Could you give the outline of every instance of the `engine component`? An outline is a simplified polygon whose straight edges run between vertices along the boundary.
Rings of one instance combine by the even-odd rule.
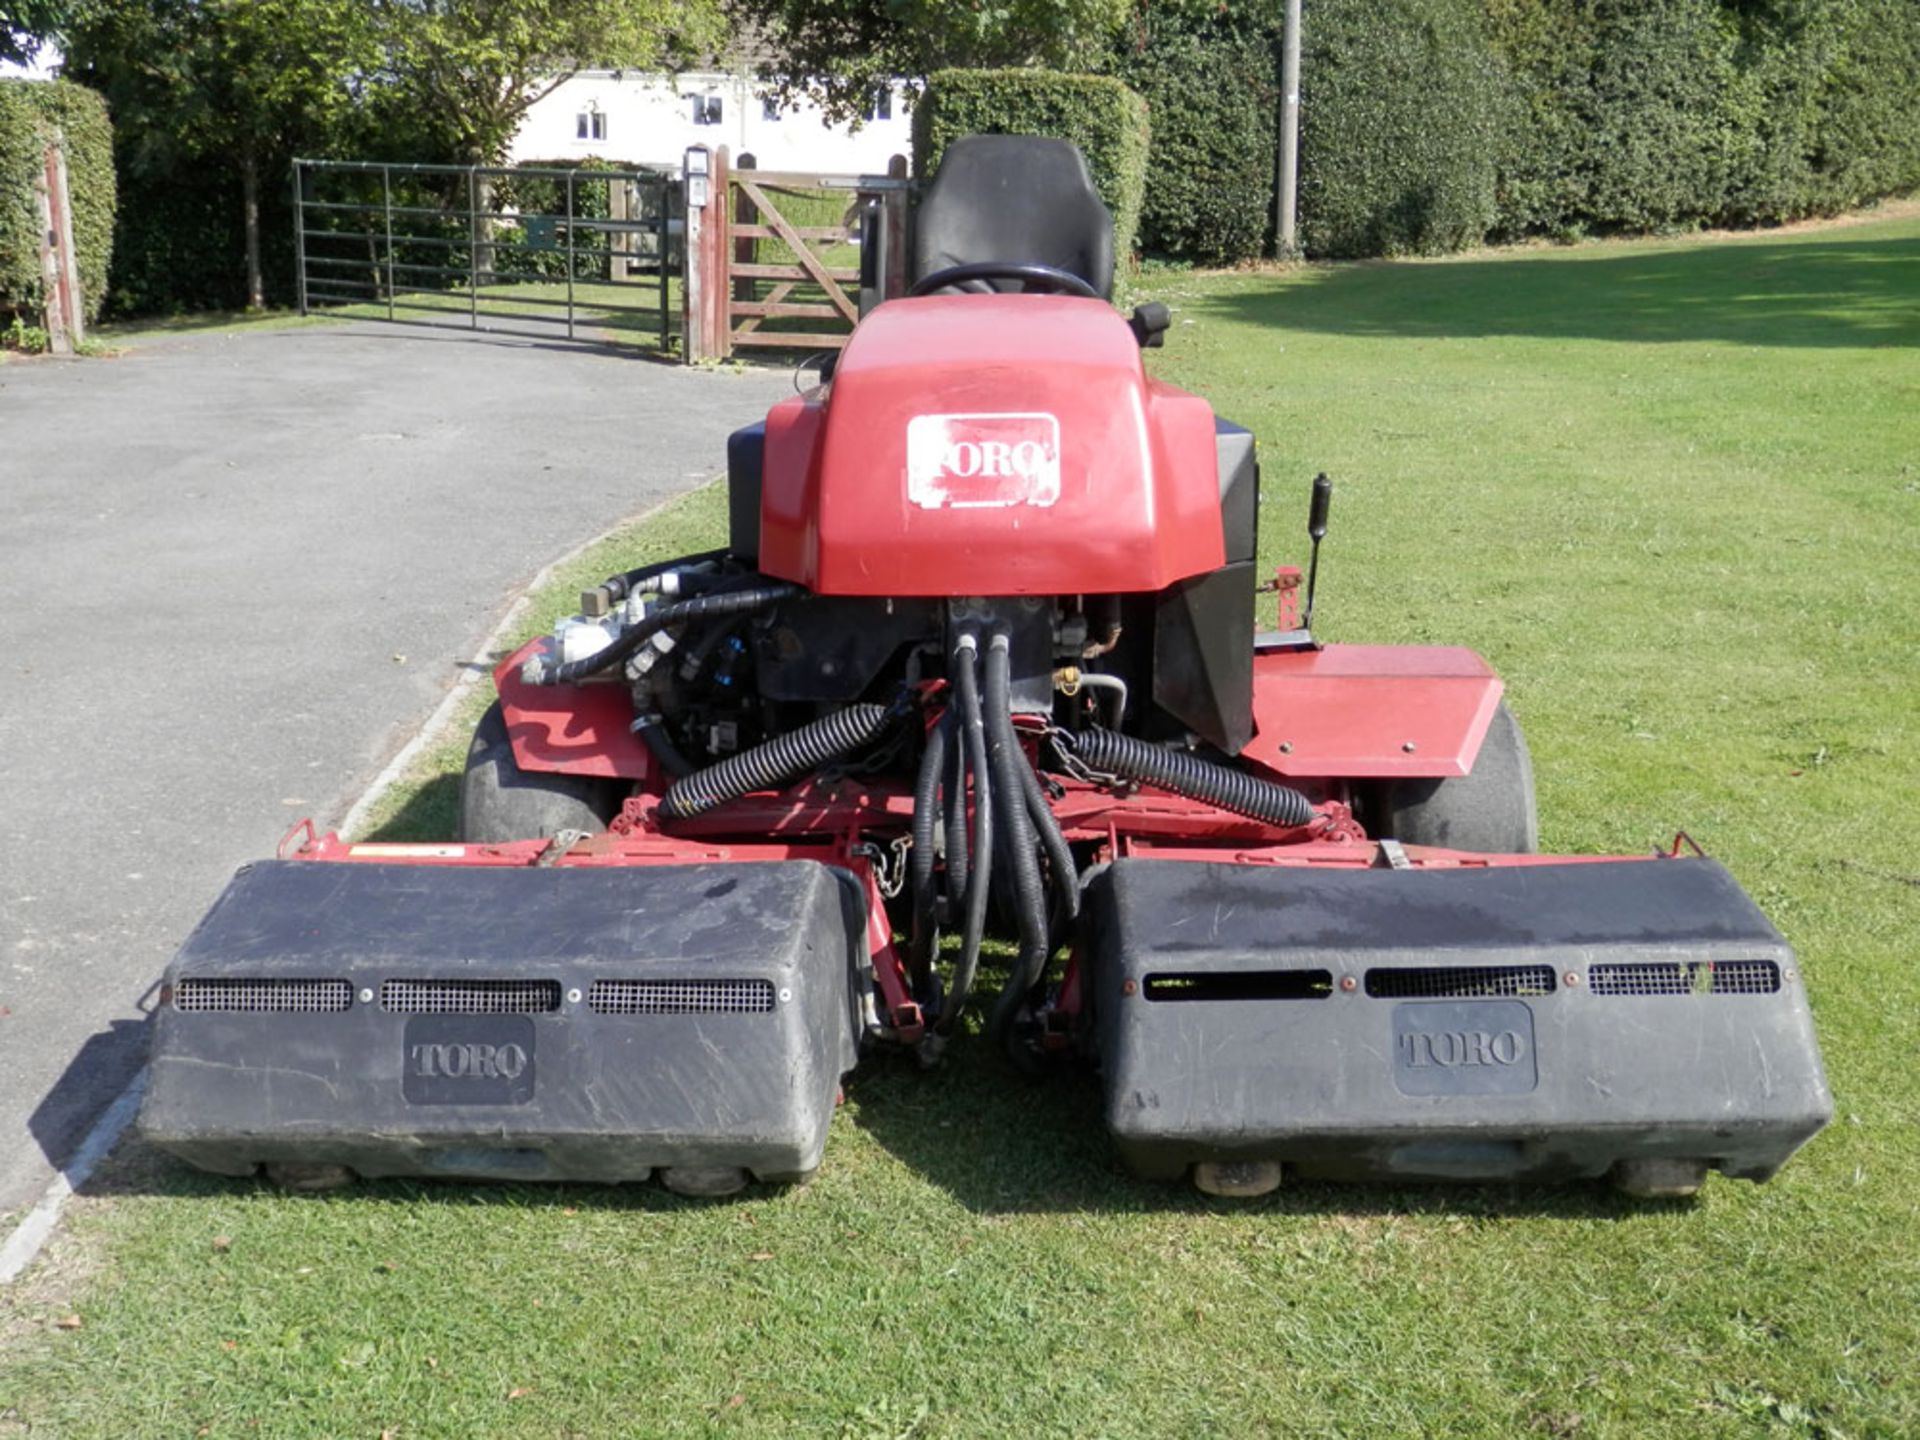
[[[570,663],[556,662],[552,656],[536,655],[526,661],[521,674],[526,683],[540,685],[573,684],[629,658],[656,635],[675,625],[749,613],[767,608],[799,592],[798,587],[784,582],[766,581],[745,588],[691,598],[649,609],[643,617],[627,626],[617,640],[584,659]]]

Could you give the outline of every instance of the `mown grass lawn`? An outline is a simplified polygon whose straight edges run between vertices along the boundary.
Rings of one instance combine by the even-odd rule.
[[[1147,276],[1177,312],[1160,371],[1205,393],[1264,442],[1266,559],[1299,559],[1307,479],[1324,467],[1339,483],[1321,579],[1321,628],[1336,640],[1466,642],[1497,662],[1534,747],[1546,845],[1573,851],[1646,849],[1682,826],[1731,866],[1800,949],[1838,1104],[1836,1124],[1767,1188],[1715,1180],[1697,1205],[1636,1207],[1586,1190],[1290,1188],[1257,1204],[1218,1203],[1125,1179],[1110,1157],[1090,1080],[1034,1088],[963,1043],[944,1074],[873,1061],[850,1083],[820,1178],[804,1189],[723,1203],[682,1202],[658,1191],[387,1185],[311,1200],[197,1176],[129,1146],[26,1292],[0,1299],[0,1426],[62,1436],[1061,1435],[1905,1436],[1920,1433],[1920,1076],[1920,868],[1909,827],[1920,806],[1920,217],[1731,241],[1617,245],[1265,276]],[[383,822],[390,834],[444,832],[446,782],[431,782]],[[662,551],[721,523],[711,492],[645,532]]]

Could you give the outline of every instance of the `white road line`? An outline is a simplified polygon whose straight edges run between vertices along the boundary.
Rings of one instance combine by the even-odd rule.
[[[0,1285],[10,1284],[35,1259],[56,1228],[66,1200],[86,1182],[101,1159],[107,1155],[137,1111],[147,1082],[144,1065],[102,1114],[72,1156],[0,1248]]]
[[[491,678],[493,656],[530,604],[530,598],[547,584],[554,573],[617,531],[645,521],[699,486],[692,486],[589,539],[542,568],[507,609],[465,669],[419,731],[379,773],[337,827],[342,835],[351,839],[386,792],[395,785],[422,751],[436,742],[469,690],[484,677]],[[138,1112],[148,1076],[143,1066],[101,1114],[80,1145],[0,1247],[0,1285],[8,1285],[36,1259],[57,1228],[64,1205],[110,1151]]]

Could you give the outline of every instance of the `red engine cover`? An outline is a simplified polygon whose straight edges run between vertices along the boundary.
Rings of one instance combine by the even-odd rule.
[[[768,416],[761,518],[759,569],[826,595],[975,596],[1155,591],[1224,562],[1213,413],[1204,400],[1147,378],[1132,331],[1106,303],[1069,296],[933,296],[884,303],[860,324],[840,358],[831,388],[781,403]]]

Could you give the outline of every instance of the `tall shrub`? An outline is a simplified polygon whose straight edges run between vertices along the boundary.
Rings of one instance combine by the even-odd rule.
[[[117,193],[112,153],[112,130],[104,102],[95,93],[70,83],[0,79],[0,309],[37,312],[44,303],[39,254],[40,234],[36,189],[46,143],[56,135],[64,139],[76,264],[87,316],[97,317],[106,298],[114,232]]]
[[[913,114],[914,173],[930,178],[951,140],[977,133],[1051,135],[1076,143],[1085,155],[1097,189],[1115,219],[1115,253],[1124,258],[1134,250],[1142,208],[1149,141],[1147,107],[1141,97],[1115,78],[1028,69],[1005,70],[945,70],[932,74]]]
[[[1160,2],[1140,6],[1115,72],[1147,100],[1152,130],[1139,244],[1144,254],[1203,263],[1226,263],[1262,255],[1271,231],[1275,189],[1275,135],[1280,96],[1278,81],[1278,26],[1273,5]]]
[[[1763,224],[1842,209],[1920,185],[1920,5],[1908,0],[1485,0],[1488,38],[1507,75],[1513,117],[1500,147],[1497,235],[1659,230],[1706,223]]]
[[[1494,220],[1495,165],[1505,92],[1482,33],[1480,0],[1318,0],[1303,27],[1300,206],[1302,243],[1308,254],[1321,257],[1440,253],[1480,241]]]
[[[1819,209],[1836,210],[1920,186],[1920,5],[1911,0],[1830,0],[1833,11],[1832,44],[1815,103],[1811,164],[1813,196]]]
[[[1590,0],[1594,37],[1587,115],[1590,138],[1586,159],[1590,174],[1587,201],[1593,223],[1605,229],[1654,230],[1721,213],[1740,139],[1735,114],[1725,102],[1737,85],[1734,25],[1716,0]]]
[[[1588,223],[1591,174],[1590,76],[1593,64],[1594,33],[1584,0],[1486,0],[1486,35],[1498,65],[1505,102],[1497,156],[1495,237],[1509,239],[1531,234],[1571,235]]]

